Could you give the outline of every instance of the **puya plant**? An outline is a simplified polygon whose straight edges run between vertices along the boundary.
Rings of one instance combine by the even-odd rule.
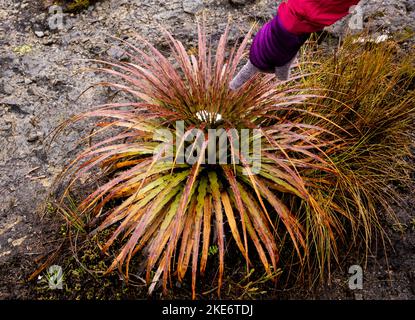
[[[84,119],[93,119],[96,130],[84,138],[94,142],[78,155],[63,174],[72,178],[63,198],[82,181],[96,181],[98,187],[81,200],[75,214],[79,220],[88,217],[88,228],[93,235],[112,229],[111,235],[100,247],[105,252],[113,248],[117,254],[107,272],[119,269],[128,278],[130,264],[136,261],[146,261],[146,277],[150,293],[161,280],[165,292],[172,277],[182,281],[187,273],[191,274],[192,296],[196,297],[197,277],[204,274],[211,259],[218,259],[218,294],[222,285],[228,247],[235,246],[246,262],[247,272],[258,261],[270,276],[280,268],[284,271],[290,267],[283,255],[288,255],[306,273],[317,269],[323,278],[333,261],[338,260],[340,247],[345,244],[362,243],[368,248],[374,231],[382,229],[377,209],[380,205],[391,212],[390,199],[397,195],[388,184],[393,180],[408,184],[410,172],[406,159],[410,154],[410,140],[407,133],[414,115],[414,93],[408,89],[411,77],[409,64],[392,67],[393,53],[383,45],[370,50],[350,44],[322,63],[300,63],[300,73],[287,82],[277,83],[272,75],[257,75],[238,90],[230,91],[229,84],[246,55],[246,48],[252,33],[247,34],[240,44],[228,49],[227,42],[229,27],[225,30],[214,51],[203,27],[198,26],[198,54],[189,54],[182,43],[163,31],[171,51],[168,58],[147,41],[139,38],[146,48],[140,48],[128,43],[130,62],[94,61],[100,65],[96,70],[115,80],[97,84],[125,93],[129,98],[123,102],[111,102],[74,117],[62,126]],[[210,256],[209,247],[216,245],[219,253]],[[353,45],[353,61],[348,60]]]

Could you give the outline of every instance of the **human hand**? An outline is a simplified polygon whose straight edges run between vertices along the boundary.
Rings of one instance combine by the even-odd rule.
[[[229,86],[231,90],[236,90],[241,87],[254,76],[258,73],[270,73],[262,71],[253,65],[249,59],[248,61],[241,69],[231,82]],[[296,55],[293,59],[284,65],[279,67],[275,67],[274,71],[277,79],[281,81],[287,81],[290,77],[291,69],[294,62],[297,56]]]

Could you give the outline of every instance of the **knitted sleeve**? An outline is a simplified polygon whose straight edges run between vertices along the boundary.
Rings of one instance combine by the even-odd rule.
[[[358,3],[360,0],[289,0],[280,4],[277,15],[274,19],[265,24],[258,32],[254,39],[250,53],[250,62],[259,69],[267,72],[271,71],[276,67],[283,66],[292,60],[312,32],[321,30],[326,26],[330,25],[348,14],[350,7]]]

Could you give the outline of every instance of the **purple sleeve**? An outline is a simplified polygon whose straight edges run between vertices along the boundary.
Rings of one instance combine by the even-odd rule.
[[[267,72],[273,72],[275,68],[286,64],[293,59],[301,47],[309,37],[310,33],[302,34],[298,35],[288,32],[281,23],[277,15],[276,17],[264,25],[257,33],[253,41],[250,52],[250,60],[252,64],[262,71]]]

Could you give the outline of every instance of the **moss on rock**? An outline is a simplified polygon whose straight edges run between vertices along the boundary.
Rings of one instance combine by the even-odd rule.
[[[58,0],[58,4],[63,6],[65,12],[79,12],[86,9],[91,5],[98,1],[99,0]]]

